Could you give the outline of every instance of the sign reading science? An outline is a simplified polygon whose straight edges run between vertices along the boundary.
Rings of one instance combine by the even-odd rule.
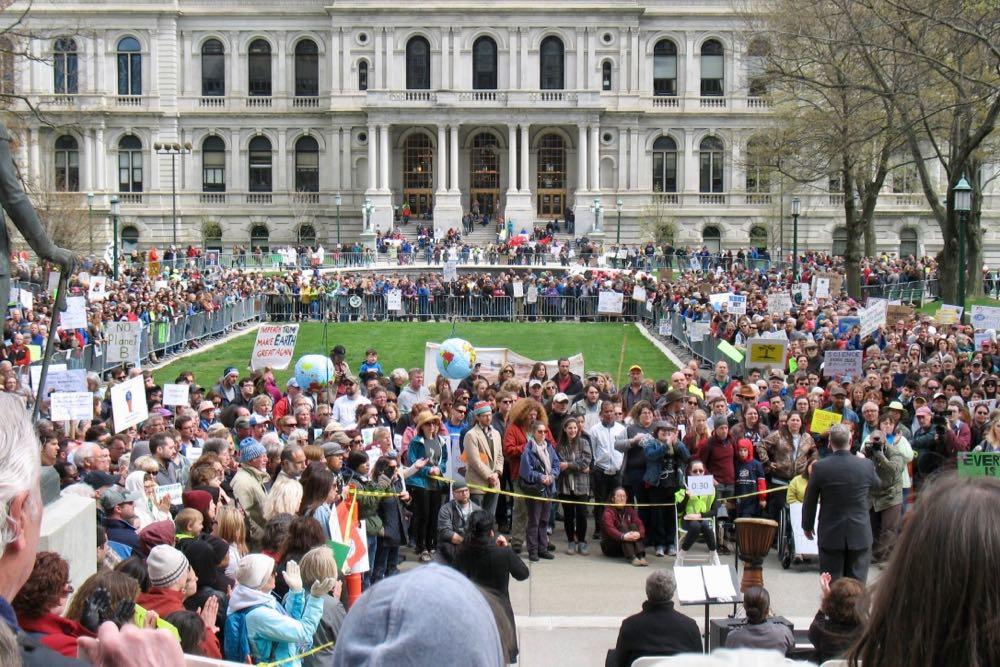
[[[250,362],[250,370],[258,370],[268,366],[275,369],[282,369],[287,368],[292,360],[299,327],[299,324],[285,324],[281,325],[262,325],[258,330],[256,339]]]

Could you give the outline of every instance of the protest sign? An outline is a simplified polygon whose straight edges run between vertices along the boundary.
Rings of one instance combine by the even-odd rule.
[[[996,330],[1000,329],[1000,307],[996,307],[979,305],[973,305],[971,309],[971,322],[976,330],[982,330],[991,329]]]
[[[860,327],[861,323],[860,317],[850,316],[843,317],[840,317],[838,321],[838,335],[842,336],[850,334],[852,329],[855,327]]]
[[[1000,477],[1000,452],[958,452],[958,475],[961,477]]]
[[[60,312],[59,327],[65,330],[76,329],[86,329],[88,325],[86,313],[86,298],[82,296],[66,297],[66,310]]]
[[[784,368],[786,353],[788,342],[774,339],[755,338],[747,341],[747,367],[752,368]]]
[[[703,475],[701,476],[688,476],[686,488],[690,491],[692,495],[711,495],[715,493],[714,479],[713,475]]]
[[[658,327],[658,335],[662,337],[668,337],[671,333],[671,324],[669,319],[664,318],[659,322]]]
[[[606,314],[621,315],[623,306],[623,294],[618,292],[610,291],[602,291],[599,294],[597,313],[602,314]]]
[[[704,338],[710,331],[710,323],[706,322],[699,322],[695,321],[690,323],[688,327],[689,340],[692,342],[702,342]]]
[[[39,385],[42,365],[34,365],[29,367],[30,381],[32,387],[37,391]],[[56,373],[65,372],[69,367],[65,364],[50,364],[48,374],[46,381],[46,386],[51,386],[48,378]]]
[[[107,298],[106,288],[107,277],[105,276],[91,276],[88,291],[88,297],[90,301],[101,301]]]
[[[914,319],[915,311],[912,307],[904,305],[890,305],[887,306],[886,326],[894,326],[898,321],[906,322]]]
[[[524,295],[524,285],[522,281],[514,281],[512,284],[514,298],[522,298]]]
[[[728,308],[729,312],[734,314],[745,315],[747,310],[747,298],[745,295],[741,295],[730,293],[728,299]]]
[[[843,275],[833,272],[819,272],[814,275],[813,281],[814,291],[819,298],[818,284],[821,279],[827,281],[828,295],[835,296],[839,296],[841,292],[843,280]]]
[[[988,341],[992,342],[992,338],[990,334],[986,332],[980,332],[978,331],[974,333],[975,349],[980,351],[982,350],[983,342]]]
[[[443,270],[443,278],[445,282],[452,282],[457,280],[457,260],[449,260],[445,262]]]
[[[984,400],[972,400],[968,401],[967,405],[971,413],[974,412],[977,407],[981,405],[985,406],[990,413],[997,407],[997,399],[988,399]]]
[[[709,295],[709,301],[714,310],[721,312],[723,305],[728,307],[729,301],[730,293],[717,293]]]
[[[850,376],[854,378],[860,377],[862,372],[862,360],[863,352],[860,350],[829,350],[824,353],[823,374],[826,377],[837,377]]]
[[[188,384],[179,384],[165,383],[163,386],[163,397],[162,401],[165,406],[187,405],[190,401],[190,388]]]
[[[723,340],[718,343],[718,350],[724,354],[737,364],[742,362],[744,357],[743,353],[729,343],[728,341]]]
[[[94,395],[90,392],[84,391],[82,392],[53,392],[50,396],[50,416],[53,421],[89,420],[94,418]]]
[[[815,293],[817,299],[824,299],[830,297],[830,282],[828,278],[818,278],[814,281]]]
[[[59,276],[59,272],[54,270],[49,272],[48,276],[47,287],[47,291],[54,296],[58,290]]]
[[[824,434],[834,425],[841,423],[842,419],[842,415],[826,410],[814,410],[811,424],[811,432],[818,434]]]
[[[113,419],[116,433],[120,432],[132,426],[140,424],[148,418],[148,408],[145,391],[144,378],[141,374],[126,381],[111,387],[111,399]]]
[[[701,270],[701,266],[700,259],[696,256],[692,256],[689,260],[689,266],[692,271],[697,271]]]
[[[819,551],[818,541],[806,538],[802,526],[802,514],[804,506],[803,503],[788,503],[791,514],[791,523],[793,534],[795,555],[818,555]],[[819,512],[817,508],[816,516],[812,530],[815,536],[818,530]]]
[[[792,309],[793,304],[790,294],[783,292],[769,294],[767,297],[767,312],[770,314],[783,315]]]
[[[179,505],[183,503],[182,497],[183,491],[183,486],[179,483],[173,484],[159,485],[155,488],[154,495],[157,502],[160,502],[165,496],[169,495],[170,499],[171,505]]]
[[[402,292],[398,289],[392,289],[387,294],[387,310],[391,312],[398,312],[402,310]]]
[[[27,310],[33,310],[33,294],[29,291],[25,289],[20,289],[19,292],[17,302]]]
[[[292,358],[299,328],[299,324],[282,324],[278,325],[263,325],[259,327],[250,362],[250,370],[258,370],[268,366],[277,369],[287,368]]]
[[[646,302],[647,298],[646,292],[645,288],[639,285],[635,285],[633,289],[632,299],[639,302]]]
[[[888,308],[888,301],[884,299],[869,298],[865,307],[859,311],[861,326],[860,336],[864,338],[877,332],[879,328],[886,324]]]
[[[43,397],[51,392],[87,392],[86,369],[75,369],[69,370],[63,364],[60,370],[55,370],[55,365],[51,365],[48,373],[46,377],[45,386],[42,392]],[[40,376],[40,372],[38,377],[33,378],[33,386],[36,386]]]
[[[537,303],[538,299],[538,287],[534,284],[529,285],[525,295],[525,303],[529,304],[533,304]]]
[[[106,352],[106,360],[111,363],[134,363],[138,364],[140,355],[140,344],[141,322],[110,322],[108,326],[107,334],[108,342]]]
[[[935,322],[944,325],[950,325],[960,323],[964,309],[960,306],[946,304],[942,304],[939,308],[935,315]]]

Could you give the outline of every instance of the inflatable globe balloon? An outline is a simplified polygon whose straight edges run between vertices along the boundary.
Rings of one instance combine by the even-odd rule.
[[[335,375],[333,363],[328,357],[318,354],[302,356],[295,365],[295,376],[300,388],[304,390],[308,388],[310,384],[315,383],[325,386]]]
[[[464,379],[470,375],[476,362],[476,350],[469,342],[462,339],[454,338],[443,341],[438,350],[436,357],[436,364],[438,373],[449,379],[456,380]]]

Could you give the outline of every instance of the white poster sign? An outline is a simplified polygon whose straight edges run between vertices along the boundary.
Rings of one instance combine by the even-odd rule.
[[[524,285],[522,281],[514,281],[512,284],[514,298],[520,298],[524,297]]]
[[[694,321],[689,324],[688,328],[689,340],[692,342],[702,342],[710,330],[710,323],[698,321]]]
[[[132,426],[140,424],[148,418],[148,408],[145,391],[143,375],[138,375],[111,388],[111,399],[114,424],[116,434]]]
[[[186,405],[190,402],[190,388],[188,384],[179,384],[167,383],[163,385],[163,405],[167,406]]]
[[[796,554],[803,555],[818,555],[818,542],[816,539],[810,540],[805,537],[802,527],[802,521],[803,503],[791,503],[789,506],[791,518],[791,523],[794,539],[794,549]],[[817,531],[819,512],[819,508],[817,505],[816,520],[814,523],[812,531],[815,537]]]
[[[78,329],[86,329],[88,325],[86,313],[86,298],[82,296],[67,297],[66,302],[67,307],[65,311],[60,311],[60,327],[65,330]]]
[[[89,301],[101,301],[107,298],[106,288],[107,280],[107,276],[91,276],[89,286],[88,295]]]
[[[991,329],[996,330],[1000,329],[1000,307],[973,305],[971,309],[971,322],[976,330],[982,330]]]
[[[823,278],[817,277],[815,281],[815,294],[817,298],[829,298],[830,294],[830,282],[828,278]]]
[[[610,291],[602,291],[599,294],[597,313],[602,314],[606,314],[621,315],[623,307],[623,294],[618,292]]]
[[[250,362],[250,370],[258,370],[268,366],[277,369],[287,368],[293,356],[299,325],[295,324],[276,324],[272,325],[263,325],[259,327]]]
[[[158,485],[154,492],[156,501],[159,502],[166,496],[170,496],[171,505],[179,505],[183,503],[182,497],[183,487],[179,482],[174,484],[162,485]]]
[[[710,294],[709,299],[710,303],[714,310],[721,312],[723,306],[727,306],[729,302],[730,293],[718,293],[714,294]]]
[[[730,293],[728,299],[728,309],[730,313],[741,315],[745,315],[747,310],[747,297],[744,295]]]
[[[111,363],[139,363],[141,322],[111,322],[108,326],[107,335],[108,339],[106,360]]]
[[[860,320],[860,335],[862,339],[877,332],[878,329],[886,324],[889,303],[888,300],[882,299],[869,298],[865,308],[859,310]]]
[[[53,421],[64,421],[87,420],[94,419],[94,395],[90,392],[82,392],[53,392],[50,396],[50,416]]]
[[[704,475],[700,476],[688,476],[686,486],[692,495],[709,495],[715,493],[714,479],[713,475]]]
[[[528,304],[533,304],[537,303],[538,299],[538,287],[534,284],[530,284],[526,292],[525,301]]]
[[[29,291],[25,289],[20,289],[19,292],[17,302],[27,310],[33,310],[33,294]]]
[[[29,366],[30,379],[31,385],[36,391],[39,385],[42,366],[42,364]],[[66,364],[51,364],[49,367],[48,374],[46,380],[46,385],[51,386],[49,378],[54,374],[67,371],[68,368]]]
[[[782,315],[791,310],[793,305],[791,297],[787,292],[772,293],[767,296],[767,313],[772,314]]]
[[[701,266],[700,259],[696,256],[692,256],[689,261],[689,266],[692,271],[697,271],[701,270]]]
[[[457,260],[449,260],[444,264],[443,273],[443,278],[445,282],[452,282],[457,280]]]
[[[671,325],[670,320],[664,318],[659,322],[658,327],[658,335],[662,337],[668,337],[671,333]]]
[[[862,360],[863,352],[860,350],[829,350],[824,353],[823,376],[830,377],[850,376],[856,378],[861,376],[862,368]]]
[[[635,285],[633,289],[632,299],[639,302],[647,302],[647,296],[646,291],[644,287],[639,285]]]
[[[398,289],[392,289],[387,294],[387,309],[391,312],[398,312],[402,310],[402,292]]]

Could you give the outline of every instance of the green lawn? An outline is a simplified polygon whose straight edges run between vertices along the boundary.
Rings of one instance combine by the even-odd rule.
[[[996,307],[1000,307],[1000,300],[987,297],[978,297],[967,299],[966,307],[970,309],[974,305],[982,305]],[[943,303],[940,301],[933,301],[925,304],[919,309],[919,312],[930,315],[935,315]]]
[[[636,363],[643,367],[648,378],[666,379],[677,368],[631,324],[593,323],[458,323],[454,335],[481,347],[507,347],[530,358],[546,360],[583,353],[587,370],[609,371],[619,384],[627,378],[629,366]],[[356,372],[368,347],[375,347],[379,352],[379,359],[386,372],[398,367],[422,367],[425,341],[439,342],[452,337],[452,325],[448,323],[393,322],[389,323],[330,323],[324,335],[324,325],[320,323],[302,323],[297,341],[294,360],[305,354],[326,354],[337,344],[344,345],[348,353],[347,360]],[[198,383],[208,388],[217,382],[224,368],[231,365],[246,372],[256,332],[245,334],[212,349],[172,363],[154,373],[157,383],[172,382],[182,370],[193,370]],[[292,375],[294,361],[288,369],[275,373],[280,383]]]

